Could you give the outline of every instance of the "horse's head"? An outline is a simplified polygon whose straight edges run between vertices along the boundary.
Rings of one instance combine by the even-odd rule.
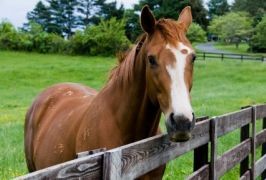
[[[146,32],[147,36],[144,48],[142,52],[146,61],[146,78],[148,93],[151,100],[159,105],[166,118],[166,127],[169,135],[172,141],[185,141],[189,139],[191,135],[191,131],[195,124],[195,118],[190,100],[190,91],[192,87],[193,69],[193,63],[195,59],[195,53],[189,41],[186,37],[186,33],[192,21],[192,17],[190,7],[187,7],[183,9],[177,21],[168,19],[163,19],[156,21],[152,13],[146,5],[142,10],[141,15],[141,23],[142,29]]]

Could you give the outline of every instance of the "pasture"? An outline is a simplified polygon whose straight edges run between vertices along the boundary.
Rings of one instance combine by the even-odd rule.
[[[115,58],[50,55],[45,55],[29,53],[7,52],[0,52],[0,103],[0,154],[0,179],[7,179],[27,173],[23,149],[23,130],[24,116],[27,109],[36,95],[43,89],[55,83],[62,82],[76,82],[85,84],[97,89],[101,88],[107,80],[109,70],[115,66],[116,62]],[[245,105],[266,102],[266,63],[256,62],[224,61],[225,62],[208,60],[195,62],[194,83],[192,94],[192,103],[197,116],[207,115],[212,116],[217,115],[236,110]],[[188,174],[192,172],[192,153],[189,153],[170,163],[167,168],[164,179],[182,179]],[[218,149],[220,153],[225,151],[239,142],[239,132],[233,132],[223,138],[219,144]],[[236,167],[223,178],[229,177],[238,179],[238,169]],[[160,127],[164,128],[164,123],[162,119]]]

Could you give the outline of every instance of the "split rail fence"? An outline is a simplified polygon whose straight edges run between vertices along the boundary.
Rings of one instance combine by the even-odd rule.
[[[201,52],[197,52],[197,59],[203,60],[210,59],[220,59],[222,61],[228,59],[233,60],[237,59],[235,60],[247,61],[245,60],[254,61],[259,61],[266,62],[266,58],[265,56],[253,55],[245,54],[241,54],[223,53],[219,53]]]
[[[240,179],[254,179],[260,176],[264,179],[266,178],[266,104],[243,108],[239,111],[211,118],[199,118],[192,133],[192,137],[189,141],[177,143],[171,142],[166,134],[152,137],[130,144],[110,150],[101,149],[93,151],[85,152],[78,154],[79,158],[74,160],[57,165],[16,178],[18,179],[85,179],[106,179],[110,180],[129,179],[133,179],[142,175],[190,151],[194,150],[194,171],[187,179],[193,180],[196,179],[210,179],[214,180],[218,179],[235,166],[240,163]],[[223,136],[239,128],[241,136],[240,143],[220,156],[217,153],[218,138]],[[261,148],[261,157],[256,162],[256,148]],[[261,123],[258,121],[262,121],[262,130],[256,133],[256,124]]]

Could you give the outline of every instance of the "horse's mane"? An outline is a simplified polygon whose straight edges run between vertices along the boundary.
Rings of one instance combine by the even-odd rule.
[[[136,55],[136,53],[138,53],[141,51],[137,48],[140,48],[145,45],[146,39],[150,37],[145,33],[144,33],[138,37],[136,43],[130,48],[127,51],[119,53],[118,54],[117,56],[118,62],[117,66],[112,69],[109,78],[109,82],[111,81],[115,81],[119,83],[124,82],[130,82],[130,81],[133,77],[133,69],[135,61]],[[184,32],[186,31],[185,27],[182,23],[178,23],[177,21],[169,19],[161,19],[156,22],[156,24],[155,31],[159,31],[162,36],[165,40],[167,42],[171,44],[171,45],[175,45],[179,41],[186,42],[188,41],[186,37]]]

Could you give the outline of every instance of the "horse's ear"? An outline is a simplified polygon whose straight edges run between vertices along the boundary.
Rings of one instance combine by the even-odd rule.
[[[141,26],[143,30],[149,34],[152,34],[154,31],[155,27],[155,23],[156,21],[152,13],[147,5],[146,5],[142,8],[141,15]]]
[[[188,6],[184,8],[181,12],[178,19],[178,22],[183,23],[185,27],[186,32],[187,31],[189,27],[192,22],[192,17],[191,8],[192,7]]]

